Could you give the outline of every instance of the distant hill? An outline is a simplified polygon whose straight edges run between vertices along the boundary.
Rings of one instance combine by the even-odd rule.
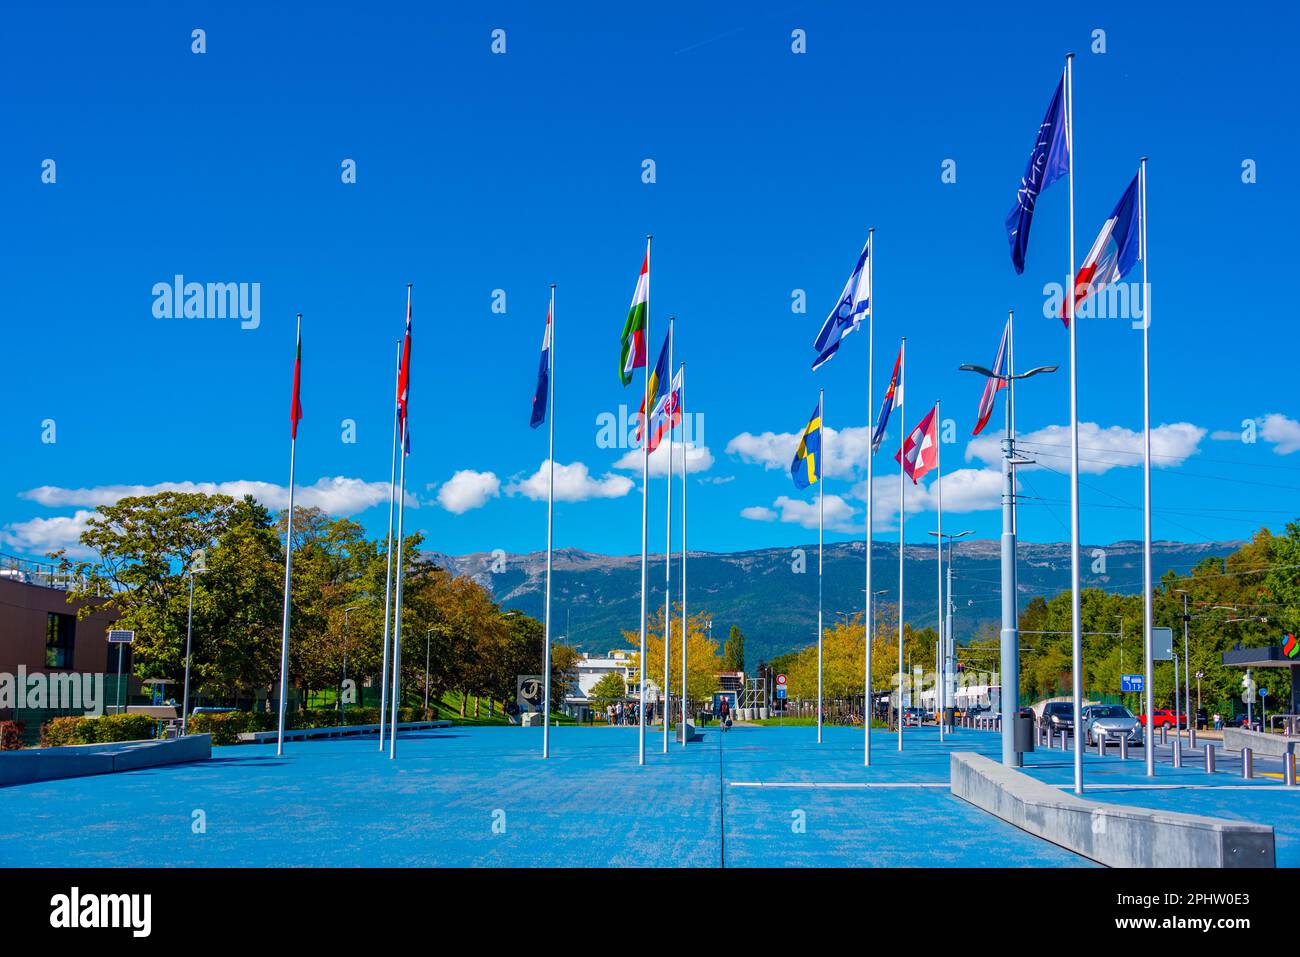
[[[720,643],[733,623],[746,634],[747,657],[756,662],[806,645],[816,638],[817,548],[803,545],[806,572],[795,574],[796,548],[771,548],[732,553],[690,552],[688,566],[688,611],[711,611],[715,637]],[[583,650],[596,651],[622,646],[621,631],[638,627],[640,556],[610,556],[563,548],[554,552],[554,624],[556,633]],[[546,552],[522,554],[476,553],[460,556],[428,553],[435,562],[455,573],[470,576],[490,590],[501,605],[541,618]],[[1000,621],[1000,551],[996,540],[959,541],[954,552],[955,633],[959,641],[969,640],[983,623]],[[865,557],[863,541],[828,545],[825,552],[824,605],[826,622],[835,622],[837,614],[862,610]],[[1083,585],[1123,593],[1141,592],[1142,542],[1127,541],[1083,548]],[[1033,596],[1051,596],[1069,588],[1069,543],[1019,544],[1019,583],[1021,607]],[[907,622],[923,627],[935,625],[937,610],[935,548],[908,544],[905,557]],[[1152,568],[1157,581],[1169,569],[1183,574],[1204,558],[1231,554],[1242,542],[1179,543],[1155,542]],[[893,617],[897,591],[898,545],[878,542],[873,545],[873,588],[888,590],[880,599]],[[664,596],[663,558],[651,555],[648,607],[661,609]],[[1092,572],[1098,547],[1105,553],[1105,574]],[[675,603],[680,589],[676,561],[673,586]]]

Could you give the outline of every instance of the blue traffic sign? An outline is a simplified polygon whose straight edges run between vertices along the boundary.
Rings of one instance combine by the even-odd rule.
[[[1121,692],[1142,692],[1144,689],[1144,675],[1140,674],[1121,674]]]
[[[775,690],[776,692],[776,697],[779,699],[785,699],[787,696],[787,691],[786,686],[782,685],[778,685]]]

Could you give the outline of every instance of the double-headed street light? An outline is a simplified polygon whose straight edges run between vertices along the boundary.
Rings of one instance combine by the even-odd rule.
[[[974,372],[1004,384],[1007,389],[1005,436],[1003,442],[1003,486],[1002,501],[1003,523],[1001,542],[1001,612],[1002,622],[1000,642],[1002,735],[1002,759],[1004,766],[1015,767],[1020,766],[1020,757],[1015,747],[1014,723],[1019,707],[1019,657],[1016,567],[1016,536],[1014,466],[1024,464],[1032,464],[1030,460],[1016,458],[1014,450],[1014,381],[1056,371],[1058,366],[1041,366],[1019,374],[1014,374],[1014,342],[1012,318],[1009,314],[1007,333],[1006,374],[998,373],[980,365],[962,364],[958,370]]]
[[[190,672],[192,640],[192,617],[195,575],[206,572],[206,553],[202,548],[193,554],[187,573],[189,580],[189,600],[188,604],[186,646],[181,725],[181,736],[186,735],[188,725]],[[119,657],[122,650],[119,645]]]
[[[948,548],[946,592],[946,603],[942,594],[940,598],[940,605],[944,614],[944,620],[940,622],[940,626],[943,655],[942,698],[939,708],[941,722],[946,718],[949,702],[955,700],[955,641],[953,633],[952,569],[954,540],[974,534],[974,530],[966,530],[956,533],[941,533],[930,530],[929,535],[946,539]]]

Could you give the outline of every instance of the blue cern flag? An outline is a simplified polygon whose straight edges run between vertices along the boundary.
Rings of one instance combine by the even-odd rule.
[[[869,280],[868,269],[869,242],[864,247],[837,303],[825,321],[814,343],[814,349],[819,353],[812,366],[814,371],[834,356],[844,338],[859,328],[864,315],[869,314],[870,306],[868,295]]]
[[[1023,273],[1032,217],[1039,194],[1069,171],[1070,163],[1063,77],[1054,94],[1044,119],[1038,130],[1026,169],[1017,190],[1015,203],[1006,220],[1006,226],[1014,269],[1018,274]]]

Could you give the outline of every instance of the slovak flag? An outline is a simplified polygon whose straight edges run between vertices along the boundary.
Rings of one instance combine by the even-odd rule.
[[[812,366],[814,371],[835,355],[843,339],[860,327],[863,316],[870,314],[869,287],[870,283],[869,262],[870,240],[862,251],[838,301],[821,328],[813,346],[818,354]]]
[[[1138,200],[1139,177],[1135,176],[1103,227],[1075,278],[1075,313],[1086,298],[1123,278],[1141,258],[1140,207]],[[1062,304],[1060,319],[1069,327],[1068,300]]]
[[[937,423],[937,407],[934,407],[907,437],[900,452],[895,454],[895,459],[901,463],[906,473],[912,480],[914,484],[937,465],[938,458]]]
[[[672,380],[670,390],[660,396],[652,410],[650,418],[649,452],[653,453],[658,447],[663,437],[670,429],[681,424],[681,406],[682,372],[680,368]]]
[[[979,403],[978,421],[971,435],[978,435],[988,422],[993,410],[997,392],[1007,387],[1007,378],[986,378],[984,390]],[[1008,346],[1011,320],[1008,318],[992,368],[995,375],[1005,377],[1008,369]]]

